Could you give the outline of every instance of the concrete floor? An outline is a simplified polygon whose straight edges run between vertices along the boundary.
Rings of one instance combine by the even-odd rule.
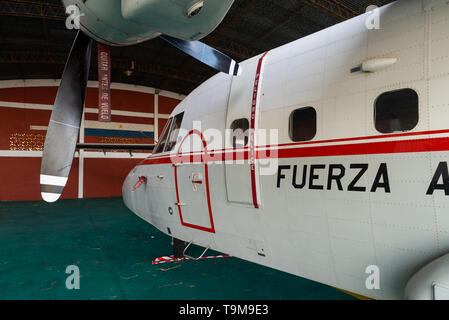
[[[0,202],[0,299],[206,299],[350,299],[354,298],[333,288],[291,275],[234,258],[182,262],[177,264],[151,265],[154,258],[171,254],[170,238],[131,213],[124,205],[121,199],[89,199],[85,200],[63,200],[51,205],[43,202]],[[67,290],[64,284],[69,275],[65,273],[67,265],[78,265],[81,274],[79,290]]]

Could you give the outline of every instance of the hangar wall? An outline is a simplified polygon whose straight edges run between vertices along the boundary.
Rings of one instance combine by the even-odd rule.
[[[59,80],[11,80],[0,82],[0,201],[16,201],[41,200],[39,181],[40,166],[46,130],[59,83]],[[98,114],[98,81],[89,81],[87,90],[85,112],[80,132],[80,142],[91,143],[124,143],[151,144],[161,132],[171,112],[184,97],[178,94],[147,87],[115,83],[111,84],[112,112],[112,123],[97,122]],[[121,186],[125,177],[135,165],[149,154],[135,151],[131,155],[127,152],[109,152],[83,151],[76,152],[67,186],[62,194],[62,198],[116,197],[121,195]]]

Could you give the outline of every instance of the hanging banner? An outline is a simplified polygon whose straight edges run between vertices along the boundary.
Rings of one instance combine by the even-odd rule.
[[[98,121],[103,122],[111,122],[111,95],[110,91],[111,77],[111,66],[110,49],[108,46],[98,43],[98,79],[99,85],[98,96],[99,106]]]

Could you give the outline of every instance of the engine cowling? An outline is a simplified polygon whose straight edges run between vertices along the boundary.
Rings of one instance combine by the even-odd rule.
[[[178,0],[174,1],[160,0],[122,0],[122,13],[125,18],[129,20],[149,27],[162,33],[179,39],[188,40],[198,40],[204,37],[213,31],[221,22],[233,4],[234,0]]]
[[[433,261],[424,267],[411,277],[406,286],[405,291],[405,298],[409,300],[449,300],[449,254]]]
[[[62,0],[66,7],[76,5],[79,9],[79,20],[81,30],[92,38],[107,45],[124,46],[140,43],[164,34],[184,40],[198,40],[204,37],[214,30],[223,19],[231,6],[234,0],[210,0],[206,1],[200,0],[124,0]]]

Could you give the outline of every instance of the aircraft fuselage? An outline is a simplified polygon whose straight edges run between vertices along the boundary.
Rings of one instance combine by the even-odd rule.
[[[262,54],[242,63],[243,73],[239,78],[218,74],[197,88],[173,111],[170,122],[175,129],[164,142],[164,135],[158,141],[166,145],[137,166],[126,179],[123,188],[124,201],[133,212],[168,235],[244,259],[366,296],[379,299],[399,299],[404,297],[404,286],[423,265],[449,252],[449,174],[446,169],[449,155],[449,6],[446,1],[398,1],[380,9],[380,29],[368,29],[364,15]],[[370,288],[366,283],[368,266],[377,266],[380,271],[380,288]],[[373,72],[356,71],[366,60],[372,64],[382,58],[395,58]],[[142,175],[147,178],[147,182],[135,191],[133,187]],[[237,127],[248,131],[241,136],[233,130]]]

